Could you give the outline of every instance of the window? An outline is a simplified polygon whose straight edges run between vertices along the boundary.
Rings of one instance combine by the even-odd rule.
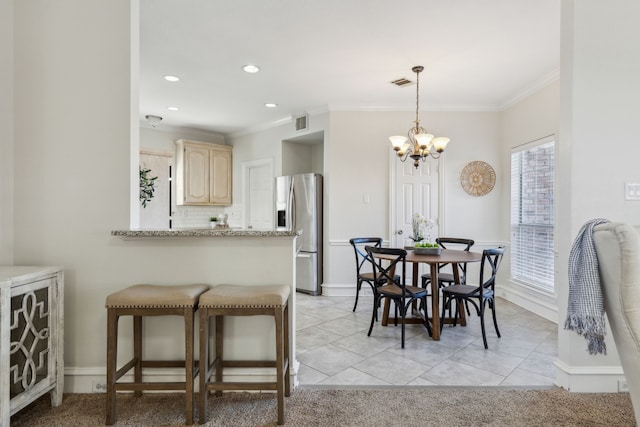
[[[511,275],[513,280],[550,292],[554,291],[554,148],[554,141],[550,136],[541,140],[518,147],[511,152]]]

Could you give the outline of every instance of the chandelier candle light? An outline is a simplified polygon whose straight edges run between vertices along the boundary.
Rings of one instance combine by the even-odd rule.
[[[389,138],[395,151],[403,163],[409,157],[414,160],[414,165],[417,170],[420,160],[425,161],[430,156],[435,159],[439,158],[449,141],[449,138],[443,137],[435,137],[420,126],[419,115],[419,73],[423,71],[424,66],[413,66],[412,71],[416,73],[416,113],[415,126],[408,131],[408,138],[404,136],[392,136]]]

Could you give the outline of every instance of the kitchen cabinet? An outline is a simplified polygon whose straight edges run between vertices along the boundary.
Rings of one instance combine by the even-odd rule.
[[[224,145],[206,143],[181,139],[175,142],[176,146],[176,204],[181,205],[231,205],[232,201],[232,147]]]
[[[60,406],[63,397],[64,379],[63,352],[64,272],[60,267],[25,267],[0,267],[0,426],[9,426],[11,416],[45,394],[49,393],[52,406]]]

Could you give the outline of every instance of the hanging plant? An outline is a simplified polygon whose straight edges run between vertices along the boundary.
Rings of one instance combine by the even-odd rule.
[[[147,203],[152,199],[154,194],[156,182],[154,181],[159,177],[150,177],[151,169],[145,168],[141,166],[139,167],[140,185],[140,194],[139,198],[143,208],[146,208]]]

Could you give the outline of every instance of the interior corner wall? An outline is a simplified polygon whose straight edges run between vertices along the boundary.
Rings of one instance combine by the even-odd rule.
[[[325,225],[325,235],[329,245],[325,258],[328,267],[325,271],[325,285],[330,291],[355,293],[353,251],[348,241],[351,237],[366,236],[379,236],[389,241],[390,178],[389,167],[391,161],[399,161],[391,148],[388,136],[404,132],[410,128],[414,119],[410,111],[378,112],[337,111],[331,112],[329,128],[330,144],[325,144],[325,168],[329,181],[325,189],[325,200],[329,199],[327,216],[330,222]],[[459,236],[472,235],[480,245],[500,243],[500,218],[495,213],[495,206],[501,204],[502,184],[497,183],[495,190],[483,197],[473,197],[464,192],[460,184],[460,174],[465,165],[474,160],[483,160],[492,165],[498,177],[503,175],[500,139],[500,112],[422,112],[422,120],[433,134],[450,136],[451,141],[440,161],[442,165],[445,197],[444,213],[446,226],[440,232]],[[474,214],[472,221],[468,214],[471,210]]]
[[[624,200],[624,182],[640,182],[638,131],[638,103],[640,88],[637,77],[640,73],[640,27],[637,22],[640,11],[640,3],[634,0],[621,0],[606,3],[598,0],[562,0],[562,12],[560,142],[558,169],[562,171],[558,179],[556,291],[560,305],[560,319],[565,319],[568,296],[568,258],[572,243],[581,226],[588,220],[601,217],[636,225],[640,224],[640,202]],[[559,354],[557,384],[572,391],[618,391],[617,382],[622,373],[617,355],[612,350],[606,355],[590,356],[585,339],[574,332],[566,331],[560,326],[558,334]],[[606,339],[607,347],[613,350],[614,344],[610,332]],[[612,28],[616,31],[594,31],[593,28]]]
[[[14,110],[13,104],[14,62],[14,37],[13,6],[14,0],[0,0],[0,95],[0,145],[0,265],[13,265],[13,247],[14,241],[13,228],[14,194],[13,190]]]
[[[557,80],[508,108],[501,113],[501,139],[502,143],[501,168],[505,172],[498,178],[501,182],[502,194],[501,198],[504,202],[498,205],[498,214],[502,218],[500,233],[504,241],[510,241],[510,217],[511,181],[510,173],[511,165],[511,151],[514,147],[543,138],[550,135],[555,135],[557,149],[559,134],[560,82]],[[501,280],[497,291],[500,296],[537,314],[554,322],[558,323],[557,300],[553,297],[514,283],[510,279],[510,258],[508,252],[503,261],[501,268],[505,280]],[[556,175],[562,175],[565,171],[561,168],[556,168]]]

